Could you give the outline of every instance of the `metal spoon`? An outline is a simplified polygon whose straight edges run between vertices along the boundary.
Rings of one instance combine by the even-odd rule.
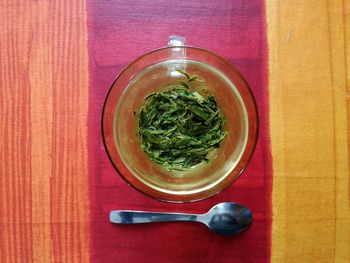
[[[131,224],[155,222],[172,221],[191,221],[200,222],[208,226],[213,231],[221,235],[228,236],[238,233],[249,227],[252,222],[252,214],[249,209],[240,204],[228,202],[224,202],[213,206],[207,213],[201,214],[190,214],[174,213],[152,212],[138,211],[120,210],[110,211],[110,220],[112,223],[125,224]]]

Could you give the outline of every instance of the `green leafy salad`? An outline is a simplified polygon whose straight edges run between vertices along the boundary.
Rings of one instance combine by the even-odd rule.
[[[215,149],[219,147],[227,132],[224,129],[226,120],[217,105],[216,99],[212,96],[202,95],[191,88],[192,84],[199,81],[205,89],[204,82],[199,80],[197,76],[192,76],[183,71],[178,71],[186,77],[186,81],[181,81],[177,84],[170,85],[161,92],[153,93],[146,97],[138,114],[138,132],[143,150],[149,157],[153,161],[161,165],[166,169],[170,171],[175,170],[185,170],[203,162],[209,163],[210,159],[210,155]]]

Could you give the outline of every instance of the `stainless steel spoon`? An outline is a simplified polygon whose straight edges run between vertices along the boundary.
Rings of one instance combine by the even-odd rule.
[[[110,220],[112,223],[123,224],[131,224],[155,222],[172,221],[189,221],[200,222],[208,226],[213,231],[221,235],[228,236],[238,233],[249,227],[252,222],[252,214],[249,209],[240,204],[228,202],[224,202],[213,206],[207,213],[201,214],[166,213],[160,212],[131,211],[129,210],[116,210],[110,212]]]

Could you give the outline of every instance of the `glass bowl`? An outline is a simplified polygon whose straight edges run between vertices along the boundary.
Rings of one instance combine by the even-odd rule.
[[[162,201],[177,202],[188,202],[200,200],[218,193],[230,185],[243,172],[251,158],[256,144],[258,128],[258,121],[256,103],[246,81],[233,65],[224,59],[213,53],[199,48],[184,46],[168,46],[148,53],[138,58],[127,66],[116,78],[109,91],[103,108],[102,125],[102,131],[105,147],[112,164],[127,183],[146,195]],[[140,141],[137,131],[137,117],[134,113],[139,111],[145,97],[154,92],[160,91],[170,84],[176,83],[184,77],[177,70],[179,69],[198,75],[206,84],[208,93],[215,96],[218,106],[227,119],[226,128],[228,134],[222,142],[210,164],[203,163],[186,171],[167,171],[161,166],[150,160],[140,147]]]

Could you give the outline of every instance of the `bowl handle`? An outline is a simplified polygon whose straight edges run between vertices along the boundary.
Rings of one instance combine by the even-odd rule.
[[[169,47],[184,46],[186,41],[185,37],[174,35],[170,35],[168,41],[168,45]]]
[[[186,58],[186,49],[184,48],[186,39],[185,38],[185,37],[174,35],[170,35],[168,41],[169,53],[169,57],[172,59],[179,59],[181,60],[177,62],[179,63],[172,64],[168,69],[169,73],[168,74],[174,77],[181,77],[181,73],[180,73],[176,70],[181,70],[185,71],[186,69],[186,62],[185,64]]]

